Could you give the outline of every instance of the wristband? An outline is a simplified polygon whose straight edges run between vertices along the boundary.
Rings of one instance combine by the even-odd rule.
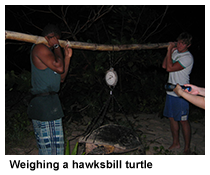
[[[54,48],[56,49],[61,46],[58,44],[54,44]]]

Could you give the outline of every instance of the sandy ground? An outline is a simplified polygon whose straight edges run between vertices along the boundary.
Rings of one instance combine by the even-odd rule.
[[[172,143],[172,138],[168,118],[162,118],[158,117],[158,114],[136,114],[131,116],[127,116],[133,127],[136,131],[140,138],[147,155],[162,154],[169,154],[182,155],[184,148],[184,141],[181,129],[180,127],[180,140],[181,148],[173,151],[169,151],[168,149]],[[194,122],[190,122],[191,128],[191,154],[196,155],[205,155],[205,119]],[[76,143],[79,139],[79,137],[75,137],[82,134],[86,129],[91,119],[87,117],[83,117],[80,121],[76,121],[66,122],[64,129],[65,135],[66,140],[70,140],[70,149],[72,151]],[[23,155],[37,155],[38,151],[35,138],[33,136],[26,139],[24,146],[20,146],[12,148],[8,154]],[[125,124],[127,121],[125,117],[121,114],[116,114],[115,119]],[[83,147],[81,145],[80,148],[79,155],[82,151]],[[132,152],[128,154],[133,154]],[[70,139],[76,138],[73,140]]]

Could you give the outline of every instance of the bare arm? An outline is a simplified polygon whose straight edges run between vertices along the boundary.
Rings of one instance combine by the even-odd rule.
[[[59,56],[57,55],[59,55],[61,51],[59,47],[58,49],[60,50],[56,51],[55,50],[55,54],[49,50],[49,48],[43,44],[39,44],[37,45],[36,45],[32,53],[33,61],[34,65],[39,69],[43,70],[47,68],[47,67],[56,72],[62,74],[64,70],[64,66],[63,57]]]
[[[166,59],[167,61],[167,54],[166,57],[165,56],[164,60],[162,64],[162,68],[166,69],[167,65]]]
[[[205,109],[205,97],[197,96],[187,93],[188,92],[183,91],[182,96],[184,98],[193,104],[203,109]]]
[[[48,46],[44,44],[39,44],[34,47],[32,54],[33,62],[34,64],[37,68],[42,70],[47,68],[47,67],[56,72],[60,74],[64,72],[64,66],[63,55],[60,47],[56,48],[54,48],[54,53],[48,48],[50,47],[52,48],[55,44],[59,44],[58,38],[55,36],[49,37],[51,36],[46,36],[45,38],[48,42]]]
[[[194,95],[187,92],[182,89],[180,85],[177,84],[176,89],[175,87],[174,91],[177,95],[182,97],[193,104],[203,109],[205,109],[205,97]]]
[[[72,50],[72,49],[67,46],[69,45],[66,45],[65,50],[65,56],[64,60],[65,64],[65,69],[63,74],[61,74],[61,82],[64,82],[65,79],[69,69],[70,60],[72,56],[73,51]]]
[[[65,70],[61,70],[64,68],[64,64],[63,55],[60,47],[54,49],[55,61],[53,63],[56,67],[60,67],[61,68],[60,73],[64,71]]]
[[[178,71],[184,69],[180,64],[181,63],[177,62],[173,63],[172,58],[171,59],[172,54],[176,49],[175,47],[174,49],[175,43],[173,43],[171,42],[168,47],[168,50],[165,58],[164,59],[163,64],[162,62],[162,66],[165,70],[166,69],[167,72],[171,72]]]

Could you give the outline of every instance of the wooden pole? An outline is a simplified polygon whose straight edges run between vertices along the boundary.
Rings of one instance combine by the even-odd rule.
[[[83,42],[68,41],[60,40],[59,41],[61,47],[65,47],[68,43],[70,45],[68,46],[74,49],[78,49],[91,50],[96,51],[94,50],[103,51],[118,51],[133,50],[152,49],[156,49],[167,48],[169,44],[170,43],[164,43],[146,44],[134,44],[116,45],[111,45],[99,44]],[[37,44],[42,43],[47,44],[47,42],[44,37],[32,35],[16,32],[6,30],[5,33],[5,39],[15,40],[20,41],[28,42]]]

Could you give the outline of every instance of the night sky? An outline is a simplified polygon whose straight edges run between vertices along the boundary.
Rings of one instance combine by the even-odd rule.
[[[158,41],[154,38],[150,38],[149,42],[153,43],[157,42],[163,42],[176,41],[177,36],[182,32],[186,31],[193,35],[193,43],[189,50],[193,54],[194,58],[194,67],[191,76],[191,83],[193,83],[201,86],[205,86],[205,6],[199,5],[171,5],[168,9],[163,21],[161,25],[166,26],[161,32],[161,37],[158,38]],[[62,21],[58,18],[52,17],[48,14],[41,15],[41,13],[35,12],[28,8],[24,6],[5,6],[5,30],[9,30],[14,31],[36,35],[40,35],[41,31],[36,27],[42,28],[48,23],[54,23]],[[26,50],[21,52],[17,52],[20,54],[18,56],[22,58],[19,62],[17,57],[16,59],[17,49],[21,46],[20,41],[18,45],[11,44],[7,44],[5,47],[6,53],[5,70],[18,69],[18,68],[23,69],[30,70],[29,53],[31,45],[27,44]],[[76,21],[81,20],[81,22],[88,12],[81,13],[77,13],[82,6],[75,6],[68,11],[70,20],[72,23],[76,23]],[[153,6],[147,6],[154,10],[158,13],[162,14],[166,6],[160,6],[157,5]],[[45,10],[49,7],[45,6],[28,6],[31,8],[42,10]],[[15,42],[7,39],[6,42],[13,43]],[[109,13],[104,16],[107,18],[112,13]],[[28,19],[33,23],[27,22],[27,18]],[[53,6],[53,9],[56,9],[56,6]],[[69,38],[69,40],[73,40],[73,38]],[[33,26],[32,23],[36,26],[38,27]],[[57,8],[60,9],[60,6]],[[10,56],[13,55],[13,58]]]

